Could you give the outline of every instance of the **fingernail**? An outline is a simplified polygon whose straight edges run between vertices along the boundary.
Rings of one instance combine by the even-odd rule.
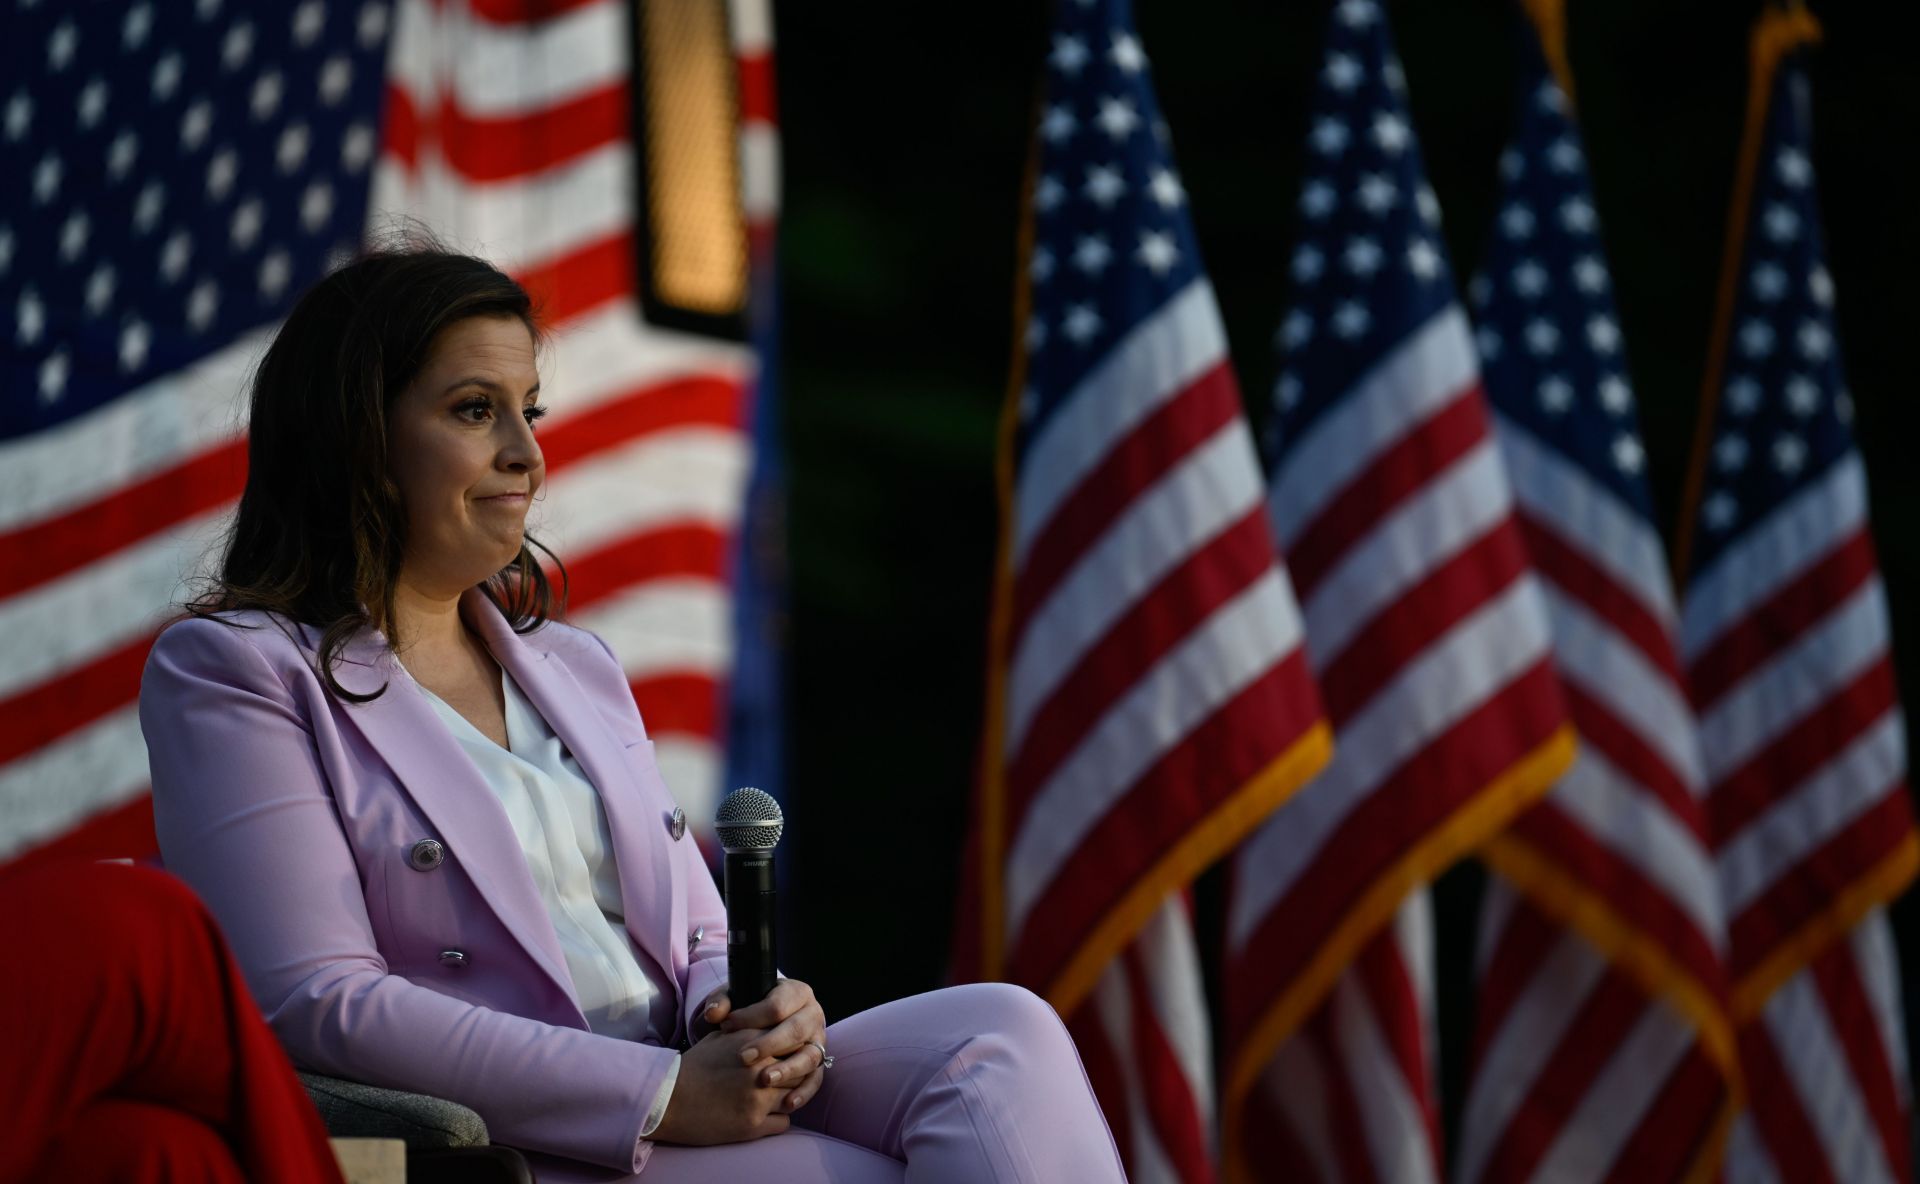
[[[768,1075],[768,1080],[769,1084],[777,1083],[781,1078],[782,1074],[780,1070],[776,1069],[770,1071]]]
[[[750,1064],[758,1059],[758,1049],[750,1047],[741,1052],[741,1058],[744,1063]]]

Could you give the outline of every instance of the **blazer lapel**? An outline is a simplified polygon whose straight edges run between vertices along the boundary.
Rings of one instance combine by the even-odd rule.
[[[480,772],[456,742],[412,678],[400,667],[383,635],[366,629],[344,649],[335,675],[342,686],[356,693],[368,693],[386,684],[386,692],[370,702],[346,705],[346,713],[438,830],[441,839],[511,935],[568,998],[577,999],[556,932],[540,898],[510,821]]]
[[[667,843],[661,841],[667,822],[643,800],[622,747],[604,723],[593,701],[562,661],[552,660],[548,652],[512,631],[496,607],[475,589],[463,596],[462,611],[592,781],[606,811],[615,854],[627,929],[644,951],[667,973],[677,997],[688,964],[685,944],[686,886]]]

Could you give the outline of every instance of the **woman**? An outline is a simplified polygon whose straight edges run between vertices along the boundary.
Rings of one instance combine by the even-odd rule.
[[[450,1098],[479,1110],[496,1140],[541,1154],[542,1179],[606,1179],[647,1168],[647,1179],[1089,1180],[1121,1178],[1118,1157],[1064,1028],[1046,1005],[1017,988],[982,984],[902,1000],[829,1026],[807,985],[784,979],[764,1001],[726,999],[723,904],[659,772],[618,662],[598,637],[557,623],[524,520],[543,483],[536,322],[524,290],[483,261],[428,249],[373,253],[328,276],[300,301],[262,360],[252,391],[249,479],[214,589],[155,643],[140,696],[162,855],[218,916],[268,1020],[297,1063],[325,1073]]]

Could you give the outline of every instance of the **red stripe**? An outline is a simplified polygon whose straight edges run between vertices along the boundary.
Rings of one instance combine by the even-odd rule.
[[[738,57],[739,99],[739,115],[742,123],[757,122],[769,124],[776,124],[776,94],[772,55],[766,51],[743,54]]]
[[[1528,515],[1522,506],[1517,516],[1527,550],[1536,568],[1561,593],[1581,605],[1623,637],[1650,663],[1678,687],[1684,685],[1673,637],[1668,624],[1650,612],[1644,603],[1606,570],[1589,559],[1579,547],[1562,539],[1552,526]]]
[[[1484,394],[1477,378],[1438,411],[1383,451],[1322,508],[1285,550],[1296,588],[1304,600],[1352,547],[1390,515],[1489,436]]]
[[[1483,1184],[1502,1184],[1529,1180],[1591,1087],[1645,1011],[1646,999],[1620,970],[1608,971],[1587,995],[1536,1078],[1527,1085],[1524,1096],[1495,1143],[1480,1179]]]
[[[1834,1184],[1834,1178],[1818,1137],[1803,1106],[1791,1072],[1782,1061],[1773,1040],[1762,1021],[1757,1020],[1742,1027],[1739,1036],[1742,1069],[1746,1079],[1753,1128],[1773,1160],[1780,1179],[1795,1184]]]
[[[1706,806],[1717,845],[1726,845],[1830,761],[1899,706],[1891,658],[1885,655],[1756,752],[1746,762],[1713,785]]]
[[[1257,506],[1242,520],[1199,548],[1129,609],[1081,658],[1036,711],[1006,772],[1006,814],[1015,833],[1032,797],[1114,705],[1230,600],[1246,590],[1273,568],[1271,533],[1264,506]]]
[[[1135,1168],[1133,1152],[1134,1140],[1126,1094],[1124,1074],[1093,1000],[1089,998],[1069,1017],[1068,1027],[1079,1052],[1088,1077],[1122,1158],[1124,1168],[1130,1176]]]
[[[1378,1179],[1361,1112],[1362,1100],[1357,1095],[1336,1035],[1337,1029],[1330,996],[1306,1023],[1302,1033],[1321,1062],[1326,1087],[1325,1102],[1334,1149],[1340,1165],[1343,1184],[1370,1184]]]
[[[1310,691],[1304,655],[1298,649],[1234,697],[1162,756],[1105,814],[1061,865],[1042,897],[1034,905],[1008,960],[1009,980],[1041,984],[1052,982],[1080,937],[1090,931],[1146,868],[1156,865],[1173,842],[1269,766],[1320,717]]]
[[[539,432],[539,442],[549,473],[589,457],[660,431],[697,426],[740,430],[744,388],[737,379],[709,374],[694,374],[649,382],[631,392],[598,404]]]
[[[720,530],[705,523],[680,523],[656,527],[624,539],[566,563],[569,610],[576,611],[641,583],[666,578],[724,579],[727,559],[727,536]],[[558,574],[549,569],[550,580]]]
[[[417,169],[420,143],[433,133],[422,126],[421,115],[408,92],[395,81],[389,80],[384,88],[384,105],[382,117],[381,153],[399,163],[411,174]]]
[[[127,705],[137,697],[142,671],[156,634],[146,635],[78,666],[66,668],[57,676],[19,691],[0,703],[0,765],[50,744]]]
[[[503,25],[522,24],[536,24],[573,11],[609,0],[468,0],[467,8],[475,15],[491,23]]]
[[[1209,1147],[1209,1134],[1203,1130],[1199,1109],[1179,1059],[1168,1038],[1141,965],[1143,955],[1137,943],[1122,953],[1121,960],[1131,998],[1132,1043],[1146,1110],[1160,1147],[1183,1184],[1208,1184],[1214,1177]]]
[[[142,862],[158,863],[158,848],[153,826],[151,793],[143,790],[130,801],[97,813],[40,845],[31,847],[0,864],[8,873],[34,865],[62,861],[130,858]]]
[[[1565,719],[1552,666],[1544,660],[1529,668],[1404,762],[1357,805],[1315,854],[1313,863],[1269,911],[1241,950],[1241,961],[1233,973],[1246,976],[1247,992],[1241,999],[1257,1008],[1289,985],[1362,894],[1419,839],[1439,829],[1492,782],[1545,742]],[[1230,1030],[1245,1031],[1255,1017],[1252,1013],[1230,1014]]]
[[[1809,967],[1831,1026],[1845,1056],[1895,1180],[1911,1180],[1907,1119],[1875,1008],[1868,997],[1852,945],[1843,941],[1825,950]]]
[[[634,242],[630,230],[581,247],[567,254],[512,273],[532,297],[540,319],[547,325],[558,325],[616,299],[631,296],[636,290],[633,263]]]
[[[1722,696],[1789,647],[1839,607],[1877,572],[1870,537],[1863,529],[1756,606],[1689,664],[1688,678],[1703,713]]]
[[[1626,1140],[1620,1144],[1605,1184],[1646,1184],[1650,1181],[1675,1181],[1685,1179],[1687,1170],[1704,1150],[1727,1096],[1723,1078],[1698,1043],[1690,1045]]]
[[[1193,451],[1239,417],[1242,404],[1231,371],[1224,361],[1185,392],[1169,400],[1115,444],[1054,511],[1030,545],[1015,582],[1011,635],[1015,640],[1011,652],[1017,653],[1033,613],[1051,596],[1061,582],[1146,491],[1192,456]],[[1187,539],[1167,539],[1168,547],[1185,544]]]
[[[246,440],[242,438],[216,443],[206,451],[113,490],[102,497],[0,535],[0,549],[22,560],[0,568],[0,598],[12,597],[77,570],[182,522],[233,501],[244,487],[247,461]]]
[[[1365,994],[1379,1030],[1408,1095],[1418,1104],[1425,1127],[1425,1140],[1432,1163],[1443,1162],[1440,1124],[1429,1082],[1429,1035],[1425,1029],[1421,1002],[1391,927],[1371,940],[1360,953],[1350,974]]]
[[[1825,912],[1870,869],[1890,854],[1912,833],[1913,823],[1906,786],[1898,779],[1882,790],[1879,800],[1798,863],[1782,869],[1767,889],[1734,917],[1729,927],[1732,954],[1730,969],[1736,982],[1807,923]]]
[[[719,734],[719,703],[722,684],[711,675],[699,672],[678,672],[652,675],[631,681],[630,687],[648,735],[656,738],[664,734],[688,734],[711,739]]]
[[[1711,847],[1704,805],[1658,749],[1654,748],[1633,726],[1617,717],[1605,703],[1589,694],[1571,680],[1563,680],[1563,689],[1572,719],[1584,745],[1591,748],[1633,783],[1621,790],[1644,798],[1686,829],[1704,849]]]
[[[1522,896],[1517,894],[1507,921],[1482,972],[1477,977],[1477,994],[1472,1059],[1476,1074],[1485,1066],[1488,1047],[1521,997],[1526,993],[1545,962],[1565,933]]]
[[[1263,1081],[1249,1092],[1241,1109],[1242,1159],[1255,1179],[1296,1184],[1341,1184],[1321,1175],[1320,1166],[1299,1139],[1292,1118],[1275,1103],[1270,1094],[1270,1087]]]
[[[1405,673],[1409,663],[1527,573],[1527,556],[1511,521],[1503,521],[1438,565],[1371,619],[1321,673],[1320,686],[1330,716],[1337,724],[1352,719],[1386,686]]]
[[[482,184],[527,178],[567,164],[608,145],[626,143],[629,131],[629,90],[623,82],[586,92],[551,106],[508,117],[471,116],[444,95],[437,120],[441,151],[453,172],[468,182]]]

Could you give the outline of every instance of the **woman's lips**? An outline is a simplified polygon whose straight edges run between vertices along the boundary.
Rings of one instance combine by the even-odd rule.
[[[529,496],[523,492],[514,492],[475,499],[479,502],[505,506],[517,506],[525,504]]]

